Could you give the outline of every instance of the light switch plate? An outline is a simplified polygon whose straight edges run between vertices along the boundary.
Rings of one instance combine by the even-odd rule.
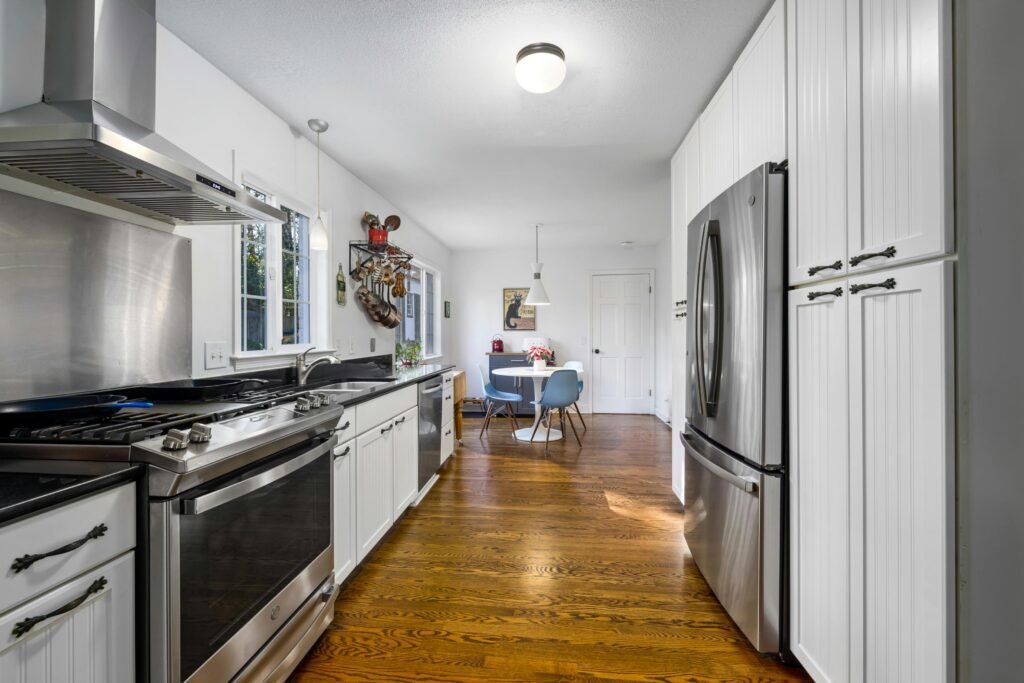
[[[210,370],[224,368],[228,367],[228,358],[225,342],[205,342],[204,347],[205,369]]]

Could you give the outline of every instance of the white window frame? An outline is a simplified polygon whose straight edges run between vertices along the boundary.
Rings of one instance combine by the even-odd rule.
[[[267,349],[248,351],[242,349],[242,320],[241,262],[242,224],[234,224],[232,229],[233,319],[233,360],[235,367],[253,369],[276,366],[280,357],[296,355],[314,347],[319,351],[332,352],[327,341],[330,322],[326,290],[327,252],[310,250],[310,342],[302,344],[282,344],[283,320],[283,301],[280,284],[282,264],[282,226],[278,224],[266,224],[267,248]],[[270,184],[247,174],[242,177],[241,184],[265,193],[268,204],[279,208],[283,205],[310,218],[310,229],[317,213],[304,202],[273,191]],[[330,234],[330,215],[321,209],[321,213]]]
[[[442,288],[443,276],[441,270],[429,263],[414,257],[411,262],[413,266],[419,268],[423,274],[421,278],[422,293],[419,300],[420,309],[418,313],[425,326],[427,318],[425,314],[426,284],[425,272],[430,271],[434,277],[434,289],[435,295],[433,304],[435,325],[434,334],[436,342],[434,353],[426,356],[426,329],[423,330],[423,360],[435,360],[444,356],[443,322],[443,301]]]

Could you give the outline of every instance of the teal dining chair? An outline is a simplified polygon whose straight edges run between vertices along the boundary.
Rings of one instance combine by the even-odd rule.
[[[521,395],[496,389],[491,383],[489,374],[482,365],[477,364],[485,397],[486,411],[480,434],[481,439],[492,418],[504,411],[510,417],[514,435],[519,428],[514,409],[512,404],[524,400]]]
[[[578,361],[566,361],[563,366],[567,369],[578,370],[583,371],[583,363]],[[573,407],[576,411],[585,432],[588,429],[583,418],[577,402],[573,401]],[[577,400],[582,394],[584,383],[577,374],[578,386],[578,395]]]
[[[583,447],[570,414],[567,410],[577,399],[579,395],[577,373],[573,370],[560,369],[555,371],[547,380],[540,399],[533,401],[534,405],[540,405],[543,410],[542,418],[534,426],[530,441],[532,442],[540,423],[545,422],[547,428],[544,454],[548,455],[551,423],[551,410],[558,409],[564,438],[565,418],[568,417],[570,426],[579,446]]]

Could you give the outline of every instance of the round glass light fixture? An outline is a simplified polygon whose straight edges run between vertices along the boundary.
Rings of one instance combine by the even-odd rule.
[[[566,75],[565,55],[562,49],[551,43],[534,43],[522,48],[517,55],[515,75],[520,86],[529,92],[539,94],[551,92],[560,86]]]

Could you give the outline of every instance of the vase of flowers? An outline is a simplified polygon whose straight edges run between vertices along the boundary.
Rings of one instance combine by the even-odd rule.
[[[533,369],[540,370],[544,369],[549,361],[553,359],[553,351],[549,347],[536,345],[530,347],[527,352],[527,358],[533,361]]]

